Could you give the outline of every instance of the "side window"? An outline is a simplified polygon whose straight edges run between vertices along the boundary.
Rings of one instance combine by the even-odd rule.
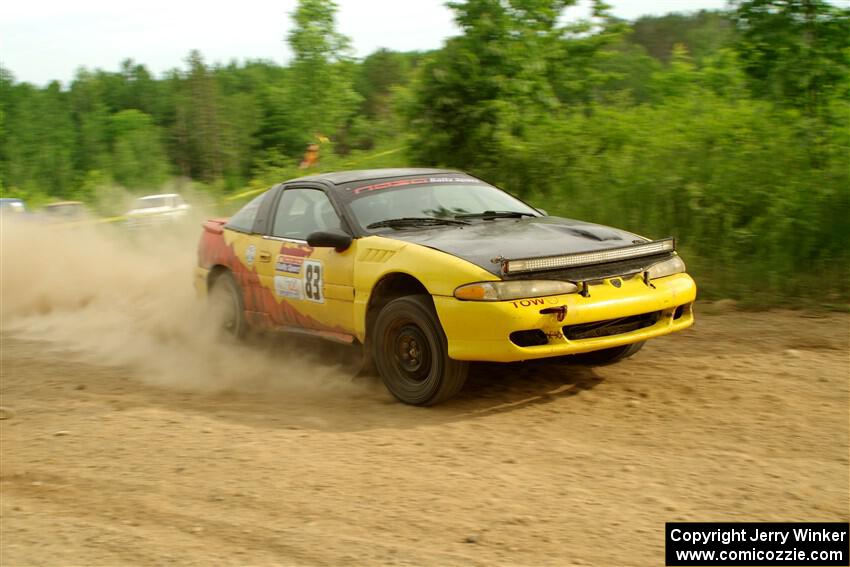
[[[255,220],[266,193],[265,192],[251,201],[231,217],[225,226],[241,232],[252,233]]]
[[[340,221],[328,197],[323,191],[315,189],[287,189],[283,193],[279,201],[274,220],[272,235],[278,237],[306,240],[308,235],[314,232],[340,230]]]

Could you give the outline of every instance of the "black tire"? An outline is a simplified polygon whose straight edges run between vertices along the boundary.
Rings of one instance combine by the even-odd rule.
[[[448,399],[460,391],[468,375],[468,363],[449,359],[446,338],[429,297],[418,295],[399,298],[388,303],[377,316],[371,337],[372,357],[379,375],[390,392],[401,402],[417,406],[435,405]]]
[[[642,341],[635,343],[591,352],[568,356],[569,361],[574,363],[588,365],[603,365],[612,364],[634,355],[643,347],[646,341]]]
[[[223,332],[235,338],[240,339],[245,338],[247,331],[247,323],[244,312],[244,305],[241,290],[231,272],[227,271],[221,273],[213,280],[209,292],[209,306],[215,324],[219,325]]]

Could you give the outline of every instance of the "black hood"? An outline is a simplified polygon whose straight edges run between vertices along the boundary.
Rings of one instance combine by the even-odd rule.
[[[470,225],[427,228],[423,230],[398,230],[382,236],[415,243],[448,253],[473,263],[498,276],[502,276],[500,259],[514,259],[596,251],[644,242],[647,240],[629,232],[605,226],[557,217],[546,216],[518,219],[472,220]]]

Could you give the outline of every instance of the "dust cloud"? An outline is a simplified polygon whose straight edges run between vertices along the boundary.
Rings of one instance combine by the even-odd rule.
[[[197,215],[188,221],[153,230],[133,232],[118,224],[82,224],[58,226],[27,219],[23,220],[0,219],[0,324],[3,332],[28,340],[44,341],[45,349],[61,350],[64,355],[92,363],[126,367],[146,383],[183,390],[213,392],[229,390],[252,391],[283,391],[308,395],[337,391],[349,395],[363,389],[363,385],[350,381],[357,369],[350,364],[351,353],[343,353],[338,363],[328,363],[324,347],[298,342],[277,335],[240,344],[223,334],[216,319],[196,296],[191,282],[202,218]]]

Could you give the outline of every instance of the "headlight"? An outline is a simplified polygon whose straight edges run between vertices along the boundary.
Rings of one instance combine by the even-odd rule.
[[[686,268],[684,261],[677,255],[667,260],[656,264],[655,264],[647,270],[647,279],[654,279],[685,272]]]
[[[521,281],[508,281],[482,282],[464,285],[457,288],[454,293],[455,297],[462,300],[485,301],[498,301],[548,296],[572,293],[578,291],[578,286],[569,282],[550,280],[525,280]]]

